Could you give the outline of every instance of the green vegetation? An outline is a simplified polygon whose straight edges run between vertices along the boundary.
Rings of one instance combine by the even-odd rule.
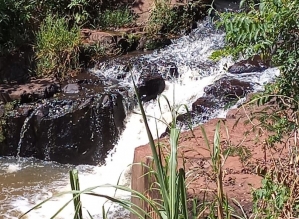
[[[29,1],[21,0],[17,1],[11,0],[1,0],[0,3],[0,56],[3,55],[14,52],[16,49],[25,43],[30,41],[30,39],[33,35],[34,26],[34,20],[32,19],[33,13],[33,6],[35,1]]]
[[[37,2],[32,0],[0,0],[0,57],[7,57],[7,59],[18,61],[27,66],[22,66],[30,76],[37,76],[41,77],[53,75],[62,80],[74,74],[74,70],[83,65],[80,61],[93,60],[103,56],[116,55],[127,52],[137,47],[135,40],[139,37],[133,37],[127,38],[127,42],[123,43],[121,46],[129,47],[118,50],[118,45],[113,48],[117,52],[110,52],[111,48],[106,49],[107,45],[103,45],[99,42],[88,47],[86,43],[78,42],[79,33],[81,29],[98,29],[113,30],[124,27],[136,27],[136,16],[130,8],[133,4],[126,1],[110,0],[96,1],[98,0],[57,0],[41,1]],[[156,0],[154,6],[151,11],[151,16],[145,28],[149,34],[145,35],[151,39],[156,37],[160,33],[167,33],[175,34],[179,33],[181,29],[190,29],[190,25],[194,20],[198,20],[204,10],[200,1],[193,1],[181,6],[173,6],[169,0]],[[3,82],[9,81],[16,77],[11,77],[0,71],[0,77]],[[151,44],[145,48],[155,48],[161,44]],[[26,81],[28,75],[24,75],[19,81]],[[80,43],[86,45],[81,48]],[[15,58],[8,58],[13,55]],[[21,61],[24,59],[26,64]],[[84,58],[82,55],[88,55]],[[58,42],[54,41],[58,38]],[[80,60],[78,57],[80,53]]]
[[[239,146],[231,145],[229,147],[225,149],[223,153],[227,156],[238,156],[243,164],[245,162],[251,157],[251,151],[247,148],[243,146],[237,145]]]
[[[282,72],[275,85],[269,86],[266,92],[272,95],[281,95],[294,98],[294,100],[298,102],[299,98],[297,94],[299,87],[298,85],[299,79],[297,72],[299,61],[298,63],[299,54],[297,48],[299,44],[298,32],[299,30],[298,16],[297,12],[299,8],[299,1],[261,0],[259,4],[249,3],[250,10],[239,13],[224,13],[220,15],[221,19],[218,25],[224,27],[226,32],[226,40],[228,51],[231,54],[237,55],[241,54],[246,57],[250,57],[254,55],[260,55],[265,60],[270,60],[272,64],[279,67]],[[280,100],[281,107],[284,105]],[[298,106],[294,109],[297,110]]]
[[[298,178],[296,172],[298,157],[298,142],[297,137],[298,133],[299,87],[299,78],[298,74],[299,60],[298,62],[299,55],[298,51],[299,41],[298,35],[299,31],[298,15],[299,5],[299,1],[261,0],[257,3],[252,1],[246,1],[242,0],[241,5],[246,6],[246,10],[240,13],[223,13],[219,14],[220,19],[217,22],[218,26],[225,29],[226,33],[226,48],[214,53],[211,58],[217,60],[220,56],[232,55],[235,57],[243,56],[247,58],[256,55],[260,55],[265,61],[270,62],[272,66],[277,66],[280,70],[280,75],[275,82],[267,85],[264,92],[256,95],[252,98],[251,102],[263,107],[263,109],[250,115],[249,122],[254,125],[254,130],[258,129],[261,134],[266,130],[271,136],[264,142],[265,163],[268,152],[271,156],[271,149],[276,149],[275,143],[284,143],[289,152],[289,156],[276,162],[270,158],[271,169],[264,168],[262,176],[264,176],[262,187],[253,192],[254,209],[257,218],[298,218]]]
[[[153,8],[151,10],[150,17],[147,23],[146,29],[148,33],[154,35],[158,33],[174,34],[186,29],[190,28],[191,24],[205,14],[201,12],[204,10],[205,5],[200,1],[191,1],[184,5],[176,6],[172,5],[170,0],[155,0]]]
[[[78,66],[79,51],[80,41],[80,33],[79,28],[75,27],[68,29],[68,25],[66,19],[62,18],[57,18],[52,15],[48,15],[42,24],[39,31],[36,36],[36,45],[37,67],[37,75],[46,76],[53,74],[59,78],[65,78],[67,73],[70,73],[71,69],[75,70]]]
[[[114,27],[115,28],[124,27],[129,26],[133,24],[134,16],[131,11],[127,8],[123,8],[125,9],[106,10],[100,15],[98,23],[102,28]]]
[[[78,0],[40,1],[42,2],[19,0],[15,1],[11,0],[0,0],[0,55],[5,57],[14,54],[28,54],[30,62],[30,66],[24,66],[24,68],[31,68],[32,75],[43,76],[54,75],[59,78],[62,79],[72,74],[75,69],[80,66],[78,57],[80,52],[79,47],[81,42],[80,33],[80,28],[87,28],[116,27],[129,26],[133,21],[133,16],[124,3],[118,3],[115,1]]]
[[[259,218],[268,219],[275,219],[281,217],[279,216],[283,216],[282,212],[285,207],[290,196],[290,188],[283,185],[279,183],[274,182],[269,176],[266,176],[262,181],[262,188],[258,189],[253,192],[253,199],[255,203],[254,207],[254,211],[255,211]]]

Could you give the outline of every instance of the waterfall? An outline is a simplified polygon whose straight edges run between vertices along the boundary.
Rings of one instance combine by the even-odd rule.
[[[234,62],[229,58],[224,58],[217,62],[210,61],[209,57],[214,50],[224,46],[224,34],[215,30],[209,22],[203,22],[188,36],[184,36],[172,42],[174,43],[166,48],[155,51],[151,54],[144,55],[131,59],[132,65],[131,74],[126,74],[124,67],[126,62],[114,60],[101,63],[97,68],[89,70],[95,75],[116,80],[119,85],[127,88],[133,93],[132,79],[137,80],[144,71],[155,71],[161,73],[166,80],[166,86],[162,94],[166,96],[173,105],[173,94],[175,97],[175,104],[186,104],[189,109],[192,103],[204,94],[204,88],[220,78],[228,75],[241,80],[253,82],[255,91],[262,90],[265,83],[273,79],[278,72],[277,69],[268,69],[261,73],[249,73],[237,75],[230,75],[225,69]],[[24,190],[23,186],[8,187],[6,191],[0,193],[0,202],[3,198],[4,205],[0,207],[0,218],[16,218],[21,213],[26,211],[46,198],[63,191],[70,190],[67,171],[73,166],[61,165],[51,162],[43,162],[32,159],[21,161],[20,168],[13,169],[14,159],[0,158],[0,165],[2,169],[0,173],[0,182],[2,177],[10,178],[12,182],[28,180]],[[134,108],[133,113],[128,114],[125,123],[125,128],[114,148],[106,158],[106,165],[100,166],[79,165],[75,167],[79,170],[80,187],[82,189],[107,183],[115,184],[120,177],[121,184],[130,185],[130,166],[133,160],[133,155],[135,147],[148,143],[146,132],[138,108]],[[55,198],[29,214],[27,218],[34,219],[49,218],[72,197],[70,195]],[[163,118],[169,123],[171,118],[166,102],[161,98],[161,111],[156,100],[152,100],[144,104],[146,114],[158,118]],[[101,218],[101,208],[105,200],[94,197],[83,195],[82,200],[84,214],[88,219],[87,210],[96,218]],[[149,117],[148,122],[153,133],[160,135],[165,131],[166,125],[161,123],[156,124],[154,119]],[[128,213],[113,206],[110,210],[112,211],[111,218],[116,218],[116,215],[126,219]],[[70,204],[66,209],[59,214],[57,218],[71,218],[74,206]],[[114,189],[97,189],[96,192],[108,195],[114,195]],[[174,79],[170,74],[170,69],[173,64],[177,67],[178,77]],[[212,117],[223,117],[227,111],[223,109],[219,109]],[[129,198],[129,194],[122,192],[118,192],[116,197]],[[34,177],[28,177],[34,171]],[[12,189],[20,191],[14,194]],[[125,75],[120,81],[120,75]],[[22,178],[25,174],[27,177]]]

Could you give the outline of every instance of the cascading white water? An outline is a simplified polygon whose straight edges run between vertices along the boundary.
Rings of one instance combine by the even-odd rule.
[[[192,103],[198,98],[203,95],[205,87],[221,77],[228,74],[225,69],[234,62],[227,58],[213,64],[208,58],[212,51],[222,46],[224,35],[208,27],[209,23],[202,23],[190,36],[186,36],[174,41],[172,45],[148,55],[142,56],[141,59],[154,63],[160,60],[169,60],[175,63],[178,69],[180,75],[179,79],[167,81],[165,90],[163,93],[172,103],[174,90],[175,94],[175,104],[186,104],[190,108]],[[60,165],[50,162],[38,162],[32,159],[28,161],[25,159],[19,163],[15,163],[13,159],[8,160],[2,158],[0,161],[0,184],[2,188],[2,193],[0,190],[0,201],[4,204],[0,206],[0,218],[16,218],[21,212],[25,212],[32,207],[47,198],[62,191],[70,191],[67,171],[73,167],[65,165]],[[106,166],[94,166],[80,165],[76,167],[79,171],[80,185],[82,189],[107,183],[115,184],[123,170],[124,173],[121,178],[121,184],[130,184],[129,176],[130,172],[128,166],[132,163],[134,150],[138,146],[145,144],[148,142],[141,115],[132,113],[126,118],[126,127],[113,151],[106,157]],[[68,196],[58,197],[46,203],[41,207],[27,214],[29,219],[36,219],[49,218],[72,197]],[[269,69],[261,73],[242,74],[234,77],[255,83],[255,90],[262,89],[264,83],[274,78],[278,71],[275,69]],[[96,218],[100,218],[102,204],[106,201],[95,197],[82,196],[83,212],[87,219],[87,210]],[[147,114],[159,118],[163,117],[168,122],[170,122],[170,116],[166,102],[161,99],[162,111],[160,111],[156,99],[145,104],[145,109]],[[111,78],[115,78],[119,70],[118,66],[114,66],[107,68],[103,66],[101,68],[92,70],[96,74]],[[72,218],[73,207],[72,203],[56,217],[65,219]],[[111,218],[116,218],[116,214],[121,214],[120,218],[126,218],[126,211],[118,211],[116,207],[109,209],[115,213]],[[106,189],[95,189],[99,193],[109,195],[114,195],[114,189]],[[156,133],[156,125],[154,119],[150,118],[148,120],[153,133]],[[165,131],[166,126],[159,122],[157,125],[159,135]],[[122,83],[132,88],[132,83],[128,75]],[[116,195],[123,198],[129,198],[129,194],[119,191]],[[132,72],[136,80],[140,74],[137,69],[133,67]],[[8,180],[14,184],[1,184],[2,178]],[[223,110],[216,112],[224,117],[225,113]],[[168,71],[161,66],[160,65],[159,71]],[[35,173],[34,177],[30,177],[31,173]],[[19,192],[14,193],[15,190],[19,190]],[[135,111],[139,111],[136,107]]]

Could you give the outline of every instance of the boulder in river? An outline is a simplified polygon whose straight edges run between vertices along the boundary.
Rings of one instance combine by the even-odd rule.
[[[214,84],[207,86],[204,90],[206,95],[212,95],[214,98],[222,100],[224,102],[228,102],[235,99],[244,97],[248,92],[253,90],[252,84],[249,82],[241,81],[237,79],[225,77],[222,78],[214,82]]]
[[[152,73],[154,74],[147,74],[141,75],[137,85],[138,92],[142,101],[146,102],[157,98],[157,95],[161,94],[164,91],[165,87],[165,82],[163,78],[160,74],[156,73]]]
[[[3,130],[4,140],[1,144],[0,151],[0,156],[14,156],[35,157],[40,159],[56,161],[61,163],[82,164],[96,164],[103,163],[109,150],[111,150],[118,139],[120,131],[123,127],[123,121],[125,117],[125,112],[122,103],[122,96],[118,94],[103,94],[81,99],[54,100],[41,104],[24,104],[3,117],[2,130]]]
[[[249,73],[252,72],[259,72],[263,71],[268,68],[268,65],[261,60],[261,57],[256,55],[256,56],[253,57],[246,60],[239,61],[228,68],[228,72],[232,73],[233,74]]]

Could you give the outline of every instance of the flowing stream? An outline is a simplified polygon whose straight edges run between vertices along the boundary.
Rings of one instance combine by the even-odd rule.
[[[126,120],[126,124],[118,142],[115,147],[106,158],[106,165],[100,166],[79,165],[75,166],[58,164],[54,162],[42,161],[31,158],[24,158],[4,157],[0,158],[0,219],[7,219],[16,218],[43,200],[61,192],[70,190],[68,171],[72,168],[78,169],[81,189],[108,183],[116,184],[120,176],[120,183],[124,185],[130,185],[130,170],[129,166],[132,162],[135,147],[148,143],[145,129],[140,115],[133,113],[128,113]],[[178,79],[170,79],[166,81],[166,87],[163,93],[171,102],[175,94],[175,104],[186,104],[190,109],[192,103],[204,94],[204,88],[219,78],[230,74],[225,70],[233,63],[231,59],[225,58],[216,63],[212,62],[208,58],[212,51],[224,45],[224,34],[216,31],[210,26],[209,22],[203,22],[189,35],[176,40],[168,47],[137,58],[142,63],[146,63],[150,67],[150,63],[173,62],[177,66],[179,75]],[[56,197],[28,214],[27,218],[32,219],[49,218],[70,199],[72,195],[65,195],[61,197]],[[256,91],[263,89],[263,85],[274,78],[278,73],[278,69],[268,69],[261,73],[249,73],[232,76],[243,81],[249,81],[253,83]],[[88,219],[87,210],[96,218],[101,218],[101,209],[105,200],[99,198],[83,195],[82,199],[84,216]],[[161,112],[156,100],[145,103],[146,114],[156,117],[163,118],[169,122],[171,118],[165,101],[161,100]],[[110,65],[105,63],[90,71],[99,76],[114,79],[121,71],[121,64]],[[129,213],[112,205],[110,218],[128,218]],[[73,207],[72,203],[56,217],[65,219],[72,218]],[[101,194],[114,195],[114,189],[106,188],[99,188],[94,190]],[[128,76],[122,80],[123,85],[132,88],[132,78]],[[133,66],[132,71],[134,77],[138,79],[142,69]],[[220,109],[211,117],[225,117],[226,110]],[[157,123],[158,135],[163,133],[167,127],[163,124]],[[150,118],[149,123],[152,130],[157,134],[155,120]],[[163,74],[169,74],[169,69],[158,65],[158,70]],[[122,192],[117,192],[116,197],[129,198],[129,194]],[[139,111],[136,107],[133,111]]]

